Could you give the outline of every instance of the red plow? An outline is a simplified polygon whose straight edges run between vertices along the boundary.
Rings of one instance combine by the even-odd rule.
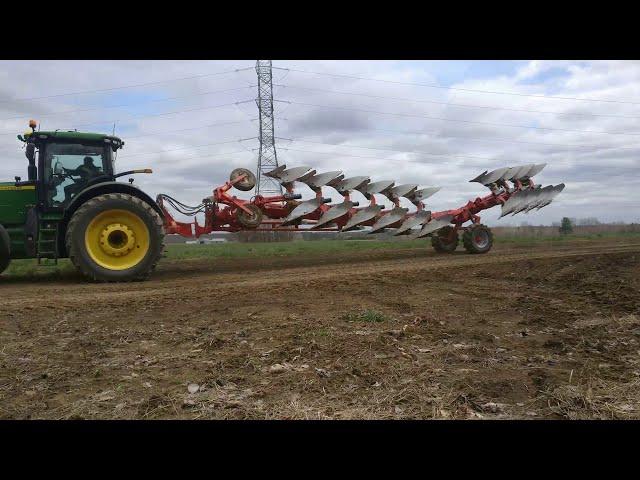
[[[245,230],[262,231],[296,231],[315,230],[343,232],[368,228],[370,234],[391,230],[394,235],[405,235],[411,238],[431,237],[432,246],[439,252],[454,252],[459,242],[459,231],[463,232],[463,244],[468,253],[487,253],[493,245],[492,231],[480,222],[480,212],[498,205],[502,207],[502,216],[527,212],[547,206],[564,188],[564,184],[542,187],[534,183],[534,178],[547,164],[530,164],[517,167],[506,167],[483,173],[470,181],[483,184],[490,189],[490,194],[478,198],[457,209],[433,212],[426,209],[425,200],[440,190],[439,187],[420,188],[413,184],[396,185],[391,179],[373,182],[365,176],[347,178],[339,171],[321,173],[304,166],[288,168],[284,165],[264,174],[279,181],[286,191],[283,195],[269,196],[256,195],[249,200],[241,199],[227,193],[233,188],[246,192],[254,188],[257,179],[250,170],[235,168],[227,182],[213,191],[213,195],[204,199],[200,205],[188,206],[164,194],[157,195],[157,203],[165,214],[165,232],[191,238],[218,231],[236,232]],[[302,195],[294,191],[294,183],[304,183],[316,194],[312,199],[301,201]],[[327,187],[335,189],[344,198],[341,203],[331,204],[332,200],[323,196],[322,189]],[[185,215],[194,217],[194,221],[190,223],[176,221],[168,210],[168,206]],[[386,210],[376,200],[376,195],[381,195],[393,202],[393,208]],[[360,192],[369,203],[363,207],[351,198],[354,191]],[[407,199],[416,208],[412,212],[401,206],[401,198]],[[200,226],[195,218],[196,214],[204,214],[205,224]]]

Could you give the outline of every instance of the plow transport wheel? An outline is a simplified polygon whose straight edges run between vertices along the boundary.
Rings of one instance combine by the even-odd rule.
[[[0,274],[9,266],[10,260],[10,238],[5,228],[0,224]]]
[[[244,206],[253,212],[250,214],[239,208],[237,210],[237,220],[243,227],[251,229],[256,228],[262,223],[263,216],[262,212],[258,206],[250,204],[247,204]]]
[[[431,241],[433,248],[440,253],[452,253],[457,247],[459,240],[457,233],[453,226],[446,226],[441,228],[438,232],[433,234]]]
[[[242,191],[248,191],[254,188],[256,183],[256,177],[252,172],[247,169],[243,168],[237,168],[232,171],[230,175],[230,181],[232,182],[240,176],[245,175],[246,177],[242,180],[234,184],[234,187]]]
[[[463,235],[463,244],[468,253],[477,254],[488,252],[492,247],[493,241],[493,235],[491,231],[487,226],[480,224],[476,224],[466,229]]]
[[[118,193],[98,195],[84,203],[73,215],[68,225],[65,238],[66,248],[70,259],[77,269],[91,280],[104,282],[144,280],[152,272],[160,258],[164,247],[164,232],[162,219],[150,204],[134,196]]]

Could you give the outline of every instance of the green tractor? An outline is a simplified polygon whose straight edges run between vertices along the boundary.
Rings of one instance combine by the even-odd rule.
[[[78,270],[89,279],[102,282],[143,280],[153,271],[162,254],[164,247],[163,213],[151,197],[131,183],[115,181],[120,177],[137,173],[151,173],[150,169],[136,170],[114,173],[114,160],[117,150],[123,147],[124,141],[114,136],[73,131],[35,131],[36,121],[30,121],[30,131],[17,138],[25,144],[25,153],[28,160],[28,178],[25,182],[16,176],[14,182],[0,183],[0,274],[6,269],[12,259],[37,258],[38,264],[55,262],[59,259],[68,257]]]

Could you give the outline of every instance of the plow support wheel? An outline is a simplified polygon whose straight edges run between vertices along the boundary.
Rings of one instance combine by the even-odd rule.
[[[234,187],[239,190],[243,191],[247,191],[252,190],[255,186],[256,182],[256,178],[254,174],[250,171],[244,168],[237,168],[232,171],[230,175],[230,180],[232,183],[239,177],[244,175],[246,177],[242,180],[234,183]]]
[[[437,233],[432,236],[431,241],[433,248],[440,253],[451,253],[456,250],[459,240],[458,234],[453,226],[447,224],[447,226],[440,228]]]
[[[244,208],[251,210],[251,214],[250,214],[239,208],[237,210],[236,217],[239,224],[246,228],[250,229],[254,229],[258,227],[262,222],[263,214],[260,208],[255,205],[250,204],[246,204]]]
[[[480,224],[475,224],[466,229],[463,234],[463,243],[464,247],[468,253],[477,254],[487,253],[492,247],[493,241],[493,235],[491,231],[487,226]]]

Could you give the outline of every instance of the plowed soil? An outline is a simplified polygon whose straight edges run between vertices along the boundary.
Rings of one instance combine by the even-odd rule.
[[[640,418],[640,242],[628,239],[534,247],[498,246],[486,255],[436,254],[429,248],[259,259],[164,261],[149,282],[126,284],[88,284],[76,276],[38,282],[0,277],[0,418],[236,418],[384,419],[395,418]]]

